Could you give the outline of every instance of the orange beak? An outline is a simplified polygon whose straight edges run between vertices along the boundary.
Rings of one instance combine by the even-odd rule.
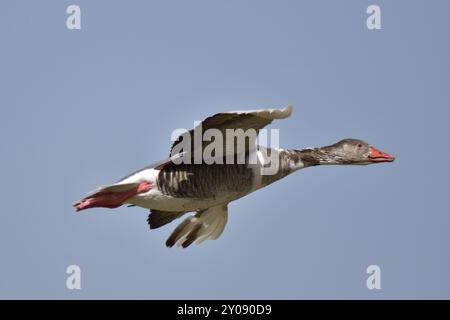
[[[386,162],[393,162],[395,159],[395,157],[387,153],[383,152],[379,150],[374,147],[370,147],[370,151],[369,158],[370,161],[375,163]]]

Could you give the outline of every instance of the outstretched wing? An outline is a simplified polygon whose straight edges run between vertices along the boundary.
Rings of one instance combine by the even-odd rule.
[[[180,224],[177,227],[172,233],[166,242],[167,247],[172,247],[173,245],[182,246],[184,249],[194,242],[197,244],[209,239],[213,240],[218,238],[223,231],[228,219],[228,213],[227,204],[207,208],[209,209],[200,211],[193,215],[187,218]]]
[[[236,130],[241,128],[244,132],[252,128],[256,132],[255,139],[260,130],[269,124],[275,119],[283,119],[289,117],[292,112],[292,106],[290,105],[281,109],[265,109],[219,113],[207,118],[193,129],[179,136],[177,140],[173,143],[170,154],[171,157],[179,155],[182,142],[189,141],[191,146],[190,150],[182,150],[183,153],[187,154],[192,158],[196,150],[203,149],[208,145],[215,141],[202,141],[197,147],[195,144],[195,136],[194,132],[198,131],[200,138],[208,129],[215,129],[219,131],[223,139],[223,153],[219,156],[224,156],[236,154],[240,150],[244,150],[246,154],[255,147],[254,141],[245,140],[233,139],[232,145],[227,145],[226,142],[227,129]]]

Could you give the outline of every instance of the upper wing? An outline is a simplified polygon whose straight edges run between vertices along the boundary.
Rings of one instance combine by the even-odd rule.
[[[181,246],[185,248],[194,242],[198,244],[208,239],[214,240],[218,238],[223,231],[228,219],[228,211],[227,204],[207,208],[209,209],[200,211],[193,215],[187,218],[181,223],[177,227],[166,241],[166,246],[171,247],[174,245]]]
[[[251,129],[255,130],[257,135],[261,129],[268,125],[275,119],[283,119],[289,117],[292,112],[292,106],[290,105],[281,109],[265,109],[219,113],[207,118],[193,129],[179,136],[177,140],[173,143],[170,154],[171,158],[180,154],[181,143],[186,140],[190,142],[191,150],[182,150],[182,152],[192,157],[197,149],[201,147],[203,152],[205,147],[214,141],[203,141],[199,146],[195,146],[194,133],[197,129],[201,138],[207,129],[217,129],[222,134],[223,142],[223,153],[219,156],[224,156],[238,153],[239,150],[245,150],[245,154],[255,147],[254,141],[246,144],[245,140],[234,139],[233,145],[227,146],[225,142],[227,128],[232,130],[241,129],[244,131]]]

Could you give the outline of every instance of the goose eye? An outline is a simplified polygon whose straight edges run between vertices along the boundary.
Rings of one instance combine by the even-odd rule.
[[[362,146],[362,144],[358,144],[358,147],[361,148]]]

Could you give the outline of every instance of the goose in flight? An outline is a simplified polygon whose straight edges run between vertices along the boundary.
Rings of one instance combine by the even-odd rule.
[[[114,208],[127,204],[151,209],[147,220],[151,230],[158,228],[190,212],[193,212],[177,226],[165,243],[168,247],[177,246],[187,247],[193,243],[198,244],[208,239],[217,239],[223,231],[228,219],[228,207],[229,203],[270,184],[300,169],[320,165],[363,165],[395,161],[394,157],[361,140],[353,139],[345,139],[331,145],[318,148],[298,149],[267,148],[257,145],[254,141],[233,139],[232,143],[216,149],[214,153],[214,160],[236,159],[240,156],[242,161],[210,161],[203,159],[199,162],[194,160],[198,150],[205,151],[215,140],[204,141],[189,148],[181,148],[184,142],[195,139],[196,129],[200,128],[201,134],[213,129],[215,133],[226,135],[227,130],[254,130],[257,134],[275,119],[284,119],[292,114],[292,105],[281,109],[265,109],[219,113],[207,118],[191,131],[185,132],[173,143],[169,158],[135,172],[113,184],[101,187],[86,197],[74,204],[76,211],[97,207]],[[263,169],[272,161],[278,163],[275,171],[269,174],[264,174]]]

